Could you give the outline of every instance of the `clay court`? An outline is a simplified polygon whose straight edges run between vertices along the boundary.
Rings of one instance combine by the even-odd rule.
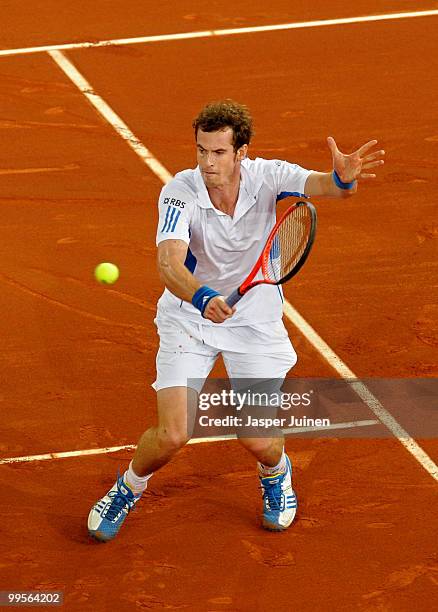
[[[383,405],[380,415],[365,403],[364,414],[378,422],[378,435],[288,437],[286,447],[294,463],[299,507],[296,521],[286,533],[268,533],[260,528],[261,498],[253,459],[233,440],[189,444],[154,479],[117,539],[104,545],[90,541],[85,524],[89,509],[131,459],[139,434],[155,420],[155,357],[158,341],[153,321],[162,286],[156,268],[157,199],[164,181],[178,171],[196,165],[191,121],[205,102],[229,96],[250,106],[257,130],[249,156],[286,159],[313,170],[330,171],[331,157],[325,138],[331,134],[347,153],[374,137],[386,152],[386,165],[349,200],[312,200],[318,211],[318,237],[305,269],[284,289],[289,303],[284,319],[299,358],[290,378],[345,377],[399,379],[438,377],[436,180],[437,176],[438,6],[432,1],[278,2],[271,8],[260,0],[245,7],[229,2],[77,2],[6,3],[0,41],[1,106],[0,199],[1,304],[0,479],[3,495],[0,551],[1,591],[63,591],[66,610],[152,609],[217,611],[428,611],[438,607],[438,567],[436,527],[438,441],[431,434],[413,438],[407,424],[391,430],[393,413]],[[108,288],[93,279],[95,265],[103,260],[118,264],[121,279]],[[213,373],[223,375],[221,362]]]

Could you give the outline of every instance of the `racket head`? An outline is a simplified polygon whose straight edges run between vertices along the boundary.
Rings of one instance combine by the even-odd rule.
[[[276,223],[271,231],[261,254],[252,270],[246,279],[226,300],[227,304],[232,307],[252,288],[261,284],[267,284],[276,285],[284,283],[297,273],[304,264],[311,250],[316,235],[317,217],[316,210],[311,202],[299,201],[290,206]],[[286,255],[283,266],[281,260],[281,248]],[[260,271],[262,272],[263,279],[254,280]],[[295,233],[288,231],[295,226]],[[295,244],[295,251],[292,249]]]
[[[276,224],[270,234],[261,256],[261,269],[265,283],[278,285],[286,282],[298,272],[304,264],[308,257],[315,239],[317,220],[316,210],[311,202],[299,201],[287,209],[287,210]]]

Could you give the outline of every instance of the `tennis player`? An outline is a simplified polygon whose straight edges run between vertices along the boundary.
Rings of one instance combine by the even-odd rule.
[[[343,198],[352,196],[357,190],[357,180],[375,178],[369,170],[383,164],[384,151],[372,151],[378,141],[371,140],[351,154],[342,154],[332,136],[326,140],[332,155],[333,170],[325,173],[308,170],[286,161],[247,158],[248,148],[253,133],[252,120],[247,107],[230,100],[207,104],[193,122],[197,153],[197,167],[179,172],[162,190],[159,200],[159,218],[157,236],[159,272],[166,287],[158,303],[156,323],[161,342],[156,360],[157,378],[153,385],[157,393],[158,425],[143,432],[129,467],[113,486],[91,509],[88,520],[89,534],[100,541],[108,541],[115,537],[127,516],[141,496],[154,472],[165,465],[188,441],[188,405],[194,403],[219,354],[221,354],[230,380],[251,379],[283,380],[298,358],[282,321],[282,290],[277,286],[261,285],[251,290],[231,309],[223,299],[240,285],[252,268],[276,220],[276,202],[289,194],[300,198],[325,196]],[[263,499],[262,525],[267,529],[281,531],[290,526],[296,514],[297,500],[292,484],[291,460],[284,452],[284,437],[242,437],[238,440],[257,460]]]

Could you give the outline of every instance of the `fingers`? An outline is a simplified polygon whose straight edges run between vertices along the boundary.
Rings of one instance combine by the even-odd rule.
[[[382,158],[385,154],[384,150],[377,151],[365,154],[378,143],[377,139],[369,141],[363,145],[356,151],[349,155],[342,155],[337,148],[335,141],[332,137],[328,137],[327,142],[332,152],[334,161],[334,166],[343,181],[347,182],[356,178],[367,179],[376,178],[376,174],[362,171],[382,166],[384,162]],[[346,169],[344,173],[338,171],[339,161],[339,154],[342,158]],[[348,180],[344,177],[353,177]]]
[[[384,164],[384,161],[382,160],[378,160],[378,161],[370,163],[366,163],[362,165],[362,169],[369,169],[371,168],[380,166]]]
[[[385,151],[384,150],[380,150],[380,151],[373,153],[369,155],[364,156],[362,159],[363,162],[367,162],[372,161],[379,158],[383,157],[385,155]]]
[[[216,296],[209,301],[203,315],[205,319],[206,318],[216,323],[221,323],[232,316],[234,315],[235,309],[228,306],[223,296]]]
[[[328,138],[327,136],[327,143],[332,153],[334,154],[339,151],[336,143],[333,137],[329,136]]]
[[[376,145],[378,141],[377,140],[373,140],[368,142],[359,148],[356,152],[359,156],[361,156],[365,153],[371,148]]]

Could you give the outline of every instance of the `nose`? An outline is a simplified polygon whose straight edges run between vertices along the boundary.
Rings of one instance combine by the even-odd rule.
[[[214,152],[213,154],[212,152],[207,154],[207,165],[211,167],[214,165]]]

